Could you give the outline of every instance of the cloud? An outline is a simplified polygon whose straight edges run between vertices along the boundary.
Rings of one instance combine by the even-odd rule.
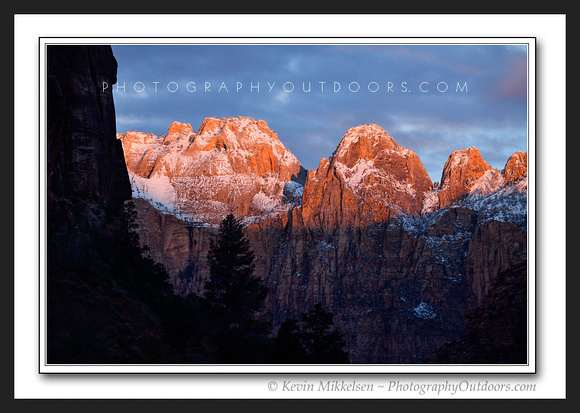
[[[279,91],[275,93],[274,98],[276,101],[282,104],[287,104],[289,101],[290,96],[287,92],[283,91]]]
[[[498,78],[498,79],[493,88],[492,95],[493,97],[501,99],[514,99],[523,100],[527,99],[527,61],[521,58],[519,59],[514,58],[506,62],[506,66]]]

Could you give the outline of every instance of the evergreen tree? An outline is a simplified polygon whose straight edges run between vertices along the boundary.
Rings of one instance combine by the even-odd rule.
[[[302,314],[302,321],[304,325],[300,332],[300,340],[306,352],[308,362],[313,363],[327,364],[332,363],[348,363],[348,353],[343,350],[345,343],[342,337],[342,332],[338,329],[334,328],[333,321],[333,313],[326,311],[321,304],[316,304],[312,310],[307,313]]]
[[[300,331],[296,319],[288,319],[282,323],[273,344],[273,363],[290,364],[299,364],[306,363],[307,359],[306,351],[301,342],[300,337]]]
[[[321,304],[316,304],[312,310],[301,315],[301,322],[291,319],[283,322],[274,343],[274,363],[289,363],[344,364],[348,363],[348,353],[343,350],[344,343],[340,329],[334,327],[332,313],[325,310]]]
[[[169,275],[163,265],[155,262],[149,255],[148,246],[140,247],[138,231],[137,214],[133,200],[125,203],[125,210],[121,220],[121,224],[113,240],[108,243],[114,263],[111,273],[117,282],[139,297],[145,299],[149,304],[160,302],[173,295],[173,287],[169,280]]]
[[[249,240],[244,236],[242,224],[230,213],[220,224],[217,241],[212,241],[207,257],[210,270],[210,279],[205,284],[205,297],[222,315],[226,328],[255,328],[259,324],[255,314],[261,310],[268,290],[263,286],[260,278],[254,275],[255,267],[254,262],[255,256],[250,247]]]

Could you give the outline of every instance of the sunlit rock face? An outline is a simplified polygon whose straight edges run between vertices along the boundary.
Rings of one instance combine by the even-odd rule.
[[[471,147],[471,148],[455,151],[449,157],[443,169],[441,180],[441,187],[439,191],[439,201],[440,207],[445,207],[459,200],[463,197],[469,194],[476,181],[487,171],[493,168],[483,160],[477,148]]]
[[[367,225],[387,221],[392,217],[402,214],[420,214],[426,192],[432,188],[432,183],[422,163],[414,152],[401,146],[383,129],[377,125],[361,125],[347,131],[330,160],[322,159],[317,169],[309,172],[302,201],[302,213],[305,226],[332,227],[363,227]]]
[[[129,132],[117,135],[123,146],[135,196],[147,199],[160,209],[200,225],[218,224],[228,212],[243,217],[250,221],[255,217],[288,211],[295,201],[295,192],[300,191],[304,182],[305,171],[295,157],[280,141],[276,133],[270,130],[266,122],[247,117],[231,118],[206,118],[196,133],[188,123],[173,122],[169,127],[167,134],[159,137],[149,133]]]

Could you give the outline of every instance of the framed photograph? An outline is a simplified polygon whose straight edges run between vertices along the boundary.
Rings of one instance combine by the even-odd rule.
[[[436,15],[78,14],[14,15],[14,230],[14,399],[482,399],[566,398],[565,91],[566,15]]]
[[[42,197],[43,266],[40,275],[40,372],[282,373],[518,373],[535,371],[534,171],[535,163],[535,38],[253,38],[41,38],[39,50]]]

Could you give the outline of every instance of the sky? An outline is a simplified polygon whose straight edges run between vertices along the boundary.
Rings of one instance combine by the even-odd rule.
[[[241,44],[154,45],[112,45],[118,65],[117,84],[103,86],[112,88],[116,107],[117,133],[132,130],[164,135],[173,121],[189,123],[196,132],[205,117],[247,116],[266,121],[282,142],[297,158],[306,169],[316,169],[321,158],[329,158],[348,129],[363,124],[379,124],[401,145],[412,150],[418,155],[433,181],[440,181],[443,166],[452,151],[475,146],[487,162],[497,169],[503,169],[507,160],[515,151],[527,151],[528,98],[526,45],[494,44]]]

